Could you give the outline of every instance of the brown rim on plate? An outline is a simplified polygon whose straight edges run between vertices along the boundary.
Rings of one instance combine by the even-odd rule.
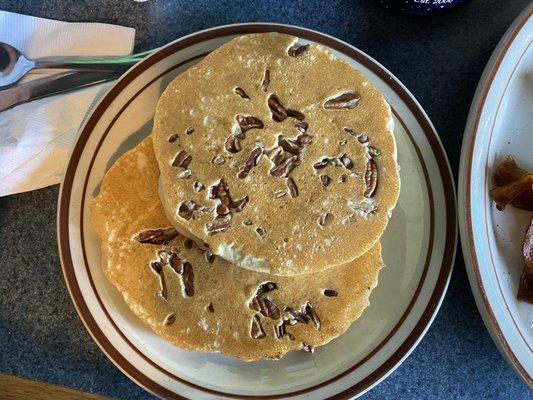
[[[471,193],[472,169],[474,145],[476,138],[482,112],[490,89],[501,64],[514,40],[524,25],[533,15],[533,9],[529,5],[520,17],[512,25],[510,29],[502,39],[501,49],[490,70],[485,71],[487,78],[482,89],[478,102],[475,107],[474,121],[469,132],[469,139],[465,150],[467,155],[466,160],[466,186],[465,195],[467,226],[467,233],[466,238],[470,252],[470,258],[475,277],[476,283],[485,308],[487,312],[488,320],[484,318],[485,323],[489,324],[495,334],[503,352],[524,381],[531,387],[533,387],[533,379],[527,372],[515,355],[499,326],[487,296],[481,277],[480,268],[475,250],[472,222],[471,207]]]
[[[80,316],[93,338],[115,365],[133,380],[150,392],[168,398],[183,398],[150,379],[128,361],[111,343],[105,336],[91,314],[84,300],[75,275],[70,249],[68,229],[69,205],[75,171],[85,145],[94,127],[105,110],[127,85],[148,68],[163,59],[188,46],[219,37],[249,33],[276,31],[290,34],[328,46],[356,60],[384,80],[406,104],[424,131],[436,160],[443,184],[446,204],[446,238],[441,269],[433,292],[418,322],[408,337],[384,363],[362,380],[334,397],[348,397],[360,394],[391,371],[398,362],[407,355],[428,327],[433,317],[448,283],[454,259],[457,227],[456,222],[455,197],[454,185],[444,152],[435,131],[424,112],[402,85],[396,80],[383,67],[363,53],[343,42],[320,33],[296,27],[272,24],[243,24],[217,28],[197,33],[172,43],[141,62],[121,78],[96,107],[82,129],[69,161],[59,197],[58,220],[59,249],[64,273],[70,294]],[[434,231],[432,191],[429,187],[431,225],[429,252],[421,279],[409,306],[397,324],[384,340],[361,361],[335,377],[312,387],[281,395],[247,396],[215,391],[186,381],[169,373],[142,354],[124,335],[109,316],[95,288],[87,264],[85,252],[83,247],[85,266],[94,292],[109,321],[132,349],[160,371],[183,383],[208,393],[234,398],[278,398],[305,393],[333,382],[351,372],[365,362],[389,341],[411,310],[423,285],[431,256]],[[412,136],[399,116],[395,113],[412,141],[423,169],[426,184],[430,184],[422,155]],[[128,103],[150,84],[149,83],[129,99]],[[118,115],[109,123],[108,130],[118,117]],[[97,147],[96,153],[104,137],[105,133]],[[89,170],[94,161],[94,154]],[[83,244],[83,228],[81,234]],[[188,60],[179,65],[192,61]]]

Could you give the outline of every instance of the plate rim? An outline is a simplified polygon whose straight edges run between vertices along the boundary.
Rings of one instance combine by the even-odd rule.
[[[459,191],[458,196],[461,200],[458,205],[459,216],[464,217],[459,219],[459,225],[463,256],[468,274],[469,282],[475,298],[477,307],[483,319],[485,325],[500,352],[522,380],[529,388],[533,388],[533,377],[529,375],[516,356],[500,327],[485,290],[476,252],[472,222],[471,202],[472,168],[477,135],[480,129],[479,125],[489,91],[510,47],[527,22],[533,17],[533,5],[529,4],[516,18],[500,40],[486,65],[475,92],[466,123],[461,152],[459,172]]]
[[[58,244],[63,272],[69,293],[79,315],[93,339],[106,355],[122,372],[139,385],[152,393],[171,398],[184,398],[179,395],[163,387],[146,376],[134,367],[127,371],[124,367],[132,364],[110,343],[106,344],[100,341],[108,341],[104,334],[97,338],[95,332],[103,333],[89,311],[82,295],[78,298],[71,280],[77,282],[70,253],[68,221],[71,183],[74,177],[77,165],[73,160],[81,155],[83,148],[80,144],[82,138],[88,139],[93,129],[88,127],[93,119],[98,120],[97,111],[105,109],[106,102],[110,103],[124,88],[147,68],[176,51],[209,39],[236,34],[275,31],[287,33],[324,44],[348,55],[383,79],[413,114],[427,141],[440,176],[443,187],[446,220],[445,241],[440,269],[434,288],[425,305],[422,313],[409,335],[390,356],[365,378],[355,383],[349,388],[335,395],[336,398],[358,396],[377,384],[395,370],[415,348],[427,331],[440,307],[448,286],[455,258],[457,242],[457,213],[454,181],[448,159],[439,137],[427,115],[415,98],[399,80],[374,59],[352,45],[328,35],[309,29],[285,24],[263,23],[240,23],[215,27],[196,32],[173,41],[162,47],[124,74],[96,105],[80,129],[80,133],[65,169],[65,176],[60,188],[57,219]],[[243,396],[213,391],[211,389],[191,384],[204,391],[239,398]],[[255,398],[273,398],[298,395],[299,391],[285,394],[260,396]],[[142,383],[147,381],[151,384],[151,388]]]

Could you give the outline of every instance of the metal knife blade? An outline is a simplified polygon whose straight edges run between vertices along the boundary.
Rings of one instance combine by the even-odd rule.
[[[25,103],[33,100],[76,89],[82,88],[116,79],[121,75],[119,73],[107,71],[76,71],[58,74],[41,78],[25,83],[20,84],[0,91],[0,112],[17,105]]]

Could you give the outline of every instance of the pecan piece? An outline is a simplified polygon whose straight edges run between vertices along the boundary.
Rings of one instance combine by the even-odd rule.
[[[289,307],[285,307],[284,312],[288,313],[288,314],[290,318],[298,323],[303,323],[307,324],[310,320],[309,316],[303,312],[297,311]]]
[[[259,118],[252,116],[247,115],[247,116],[240,115],[236,115],[236,120],[240,127],[242,132],[245,132],[251,129],[260,129],[264,128],[264,124]]]
[[[170,227],[172,228],[162,229],[146,230],[139,233],[134,238],[141,243],[145,244],[164,245],[168,243],[179,235],[175,228]]]
[[[320,320],[316,312],[310,303],[306,303],[304,310],[305,313],[315,325],[317,329],[318,330],[319,330],[321,325]]]
[[[327,158],[323,158],[322,160],[318,162],[313,165],[313,168],[318,170],[321,169],[322,169],[328,166],[330,160]]]
[[[212,313],[214,313],[214,308],[212,304],[213,303],[209,303],[206,307],[205,309],[209,312]]]
[[[197,181],[195,181],[193,187],[196,192],[199,192],[205,189],[205,187],[201,182]]]
[[[256,228],[256,233],[262,238],[264,238],[267,234],[266,230],[260,227]]]
[[[175,313],[171,313],[166,316],[163,322],[163,325],[168,327],[169,326],[170,326],[175,323],[176,317]]]
[[[329,186],[330,181],[330,177],[328,175],[322,174],[324,175],[320,175],[320,179],[323,186],[325,187]]]
[[[320,227],[322,227],[326,226],[330,224],[333,218],[333,215],[330,213],[326,213],[322,215],[321,215],[318,220],[317,222]]]
[[[269,152],[268,157],[275,165],[278,165],[284,161],[285,157],[284,153],[284,149],[280,146],[278,146],[274,148]]]
[[[338,292],[336,290],[332,289],[324,289],[323,294],[328,297],[336,297],[338,296]]]
[[[195,130],[194,128],[189,126],[189,128],[188,126],[185,133],[188,135],[192,134],[192,132],[193,134]]]
[[[166,301],[168,297],[165,278],[164,276],[163,269],[163,263],[160,261],[152,261],[151,263],[150,261],[150,266],[153,272],[157,275],[159,282],[160,290],[156,294],[156,296],[160,297]]]
[[[176,156],[171,165],[175,167],[187,168],[190,163],[192,159],[192,155],[191,157],[186,151],[182,150],[176,155]]]
[[[265,282],[260,285],[259,286],[256,292],[256,296],[259,296],[274,290],[278,288],[277,284],[275,282],[267,281],[269,282]]]
[[[193,212],[198,209],[197,205],[194,201],[190,200],[191,201],[185,201],[180,204],[178,208],[178,215],[184,219],[186,220],[190,220],[193,216]]]
[[[189,179],[192,175],[192,171],[189,169],[187,169],[183,171],[177,176],[181,179]]]
[[[256,313],[253,317],[251,322],[250,335],[253,339],[261,339],[265,337],[266,335],[261,324],[259,316]]]
[[[292,140],[288,140],[284,138],[280,138],[278,141],[278,145],[285,151],[296,155],[300,153],[300,148],[298,144],[294,141]]]
[[[209,250],[206,250],[204,254],[205,256],[206,261],[210,264],[214,262],[216,256]]]
[[[259,147],[255,147],[251,152],[248,158],[245,163],[240,169],[237,176],[241,179],[244,179],[248,174],[253,167],[257,166],[259,159],[263,152],[263,149]]]
[[[236,87],[234,90],[234,92],[242,98],[245,99],[250,99],[250,98],[245,91],[241,88],[240,87]]]
[[[298,135],[296,139],[296,142],[301,146],[308,144],[310,144],[312,141],[312,136],[311,136],[307,134],[303,133],[299,135]]]
[[[308,51],[309,47],[309,44],[301,45],[297,43],[296,43],[288,49],[288,55],[292,57],[296,57]]]
[[[224,179],[220,179],[219,183],[215,185],[210,187],[208,195],[209,199],[218,199],[222,202],[220,203],[230,206],[231,202],[231,198],[228,187]]]
[[[297,123],[296,122],[295,126],[300,132],[305,133],[307,131],[308,127],[308,123],[304,121],[302,121]]]
[[[215,155],[211,160],[212,163],[216,165],[221,165],[225,163],[225,159],[221,156],[219,155]]]
[[[299,155],[294,155],[281,164],[271,169],[270,172],[271,175],[277,177],[284,177],[288,175],[296,166],[300,165],[300,160],[298,156]]]
[[[329,99],[324,102],[323,107],[326,109],[333,109],[337,110],[342,109],[352,109],[356,107],[360,99],[360,95],[356,93],[347,92],[334,97]]]
[[[238,201],[234,202],[233,206],[232,204],[232,209],[238,212],[241,212],[248,203],[249,201],[249,196],[245,196],[245,197]]]
[[[305,342],[302,342],[302,350],[303,350],[312,354],[313,352],[314,354],[314,348],[310,345]]]
[[[292,118],[302,121],[305,119],[305,115],[302,113],[298,111],[290,109],[286,109],[287,115]]]
[[[238,139],[232,134],[230,134],[227,139],[225,143],[225,148],[228,152],[232,153],[236,153],[240,151],[241,151],[242,148],[239,139]]]
[[[212,221],[208,222],[206,225],[206,231],[209,236],[210,236],[226,231],[231,225],[231,220],[232,216],[231,214],[227,214],[227,215],[220,217],[218,217]]]
[[[372,158],[368,160],[366,165],[366,169],[364,177],[366,186],[364,193],[364,197],[369,198],[373,197],[375,195],[378,183],[378,173],[377,166],[374,160]]]
[[[230,213],[230,210],[228,206],[222,203],[218,205],[216,209],[216,213],[221,216],[226,215]]]
[[[194,275],[193,271],[192,266],[189,262],[185,261],[182,265],[182,272],[181,274],[183,286],[183,290],[186,297],[192,297],[194,294]]]
[[[298,197],[299,193],[298,188],[293,178],[291,177],[290,176],[287,180],[287,184],[291,197],[294,198]]]
[[[179,137],[180,136],[176,133],[173,134],[168,137],[168,142],[170,143],[174,143]]]
[[[272,114],[272,118],[277,122],[281,122],[287,118],[287,112],[279,100],[275,95],[270,95],[268,99],[268,105]]]
[[[354,166],[354,165],[351,159],[344,153],[339,158],[339,159],[344,166],[344,167],[348,169],[352,169]]]
[[[253,223],[254,222],[250,219],[247,219],[243,221],[243,225],[248,226],[252,225]]]
[[[266,69],[264,75],[264,77],[260,86],[260,89],[264,92],[266,92],[268,88],[268,86],[270,82],[270,73],[268,69]]]
[[[190,239],[186,239],[184,242],[184,247],[187,249],[191,249],[193,246],[193,241]]]
[[[255,296],[250,304],[250,308],[260,312],[264,316],[272,319],[276,319],[280,318],[280,311],[276,304],[272,301],[267,298],[259,296]]]

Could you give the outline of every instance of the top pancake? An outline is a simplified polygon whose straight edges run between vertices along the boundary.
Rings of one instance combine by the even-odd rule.
[[[386,227],[391,209],[395,206],[399,192],[399,179],[391,111],[380,92],[358,71],[320,45],[298,48],[296,37],[273,33],[240,36],[225,44],[173,80],[159,99],[154,122],[154,148],[160,169],[161,196],[171,221],[179,230],[208,245],[214,253],[243,268],[280,275],[296,275],[318,271],[353,260],[367,251],[376,243]]]

